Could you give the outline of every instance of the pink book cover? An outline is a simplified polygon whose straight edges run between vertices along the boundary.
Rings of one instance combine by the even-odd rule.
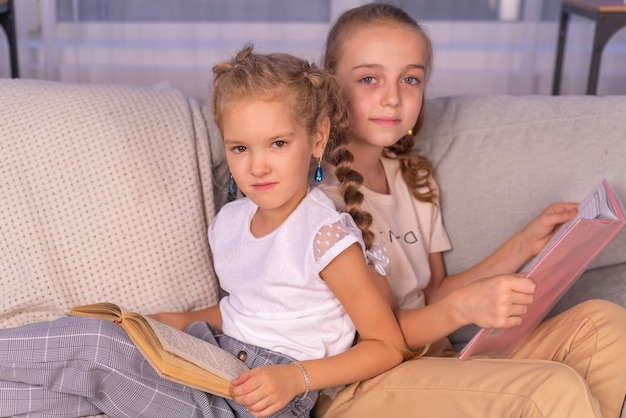
[[[504,329],[481,329],[461,352],[460,359],[467,359],[475,356],[500,358],[510,357],[519,346],[536,328],[560,298],[581,275],[589,264],[620,230],[626,224],[623,204],[610,188],[605,178],[579,205],[579,212],[575,218],[561,226],[542,251],[527,265],[528,277],[533,279],[537,285],[533,302],[528,307],[527,313],[522,316],[522,325]]]

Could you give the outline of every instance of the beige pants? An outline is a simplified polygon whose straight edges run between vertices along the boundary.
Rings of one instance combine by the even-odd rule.
[[[565,312],[542,323],[511,359],[476,359],[463,361],[453,357],[448,344],[435,344],[424,357],[406,362],[374,378],[347,386],[332,400],[327,397],[321,397],[313,414],[317,417],[411,417],[444,418],[467,417],[487,418],[519,417],[568,418],[619,417],[626,390],[626,309],[605,301],[595,300],[581,303]]]

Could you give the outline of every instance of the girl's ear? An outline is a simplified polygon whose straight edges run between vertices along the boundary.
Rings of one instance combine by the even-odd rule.
[[[330,117],[325,117],[319,126],[318,130],[314,133],[313,138],[313,157],[317,159],[322,157],[325,148],[329,139],[330,129]]]

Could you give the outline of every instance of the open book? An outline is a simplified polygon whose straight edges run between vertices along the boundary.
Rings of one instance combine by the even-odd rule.
[[[229,392],[230,382],[249,368],[236,357],[230,353],[217,346],[135,312],[127,312],[120,307],[112,303],[103,302],[94,304],[73,307],[67,314],[78,316],[87,316],[111,320],[119,324],[151,365],[163,378],[205,391],[226,398],[231,398]]]
[[[528,311],[522,317],[522,325],[504,329],[481,329],[461,352],[460,358],[465,359],[475,356],[510,357],[524,340],[531,334],[561,297],[585,270],[589,264],[619,231],[626,224],[624,207],[618,196],[613,193],[607,181],[603,179],[601,183],[578,205],[578,213],[573,219],[561,226],[539,254],[528,263],[523,269],[536,284],[534,300],[528,307]]]

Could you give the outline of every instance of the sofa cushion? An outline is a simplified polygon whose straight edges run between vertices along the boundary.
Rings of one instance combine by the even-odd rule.
[[[0,307],[0,327],[14,326],[34,321],[47,320],[63,315],[70,306],[107,300],[144,312],[197,309],[217,302],[218,286],[211,265],[206,235],[207,227],[214,214],[212,180],[207,131],[199,105],[172,88],[138,88],[118,86],[78,85],[30,80],[6,80],[0,80],[0,125],[2,129],[0,148],[0,283],[3,303]]]
[[[623,201],[626,196],[626,97],[566,96],[453,96],[428,100],[426,104],[426,123],[417,140],[417,147],[432,160],[435,166],[435,175],[441,187],[441,203],[444,222],[454,249],[443,256],[449,273],[461,271],[480,261],[552,203],[559,201],[580,201],[605,177]],[[590,267],[598,267],[626,262],[626,230],[623,230],[602,252]]]
[[[426,100],[426,123],[417,138],[416,148],[434,163],[436,177],[441,188],[441,204],[444,223],[454,248],[443,255],[448,273],[462,271],[481,261],[552,203],[559,201],[580,201],[605,177],[618,196],[626,200],[626,97],[566,96],[453,96]],[[615,269],[606,268],[589,272],[589,277],[608,273],[602,281],[591,281],[584,276],[566,294],[552,312],[556,313],[590,297],[601,297],[626,306],[623,286],[617,287],[625,264]],[[626,262],[626,229],[623,229],[590,265],[590,269],[611,266]],[[450,338],[456,349],[460,349],[479,329],[470,324],[453,333]],[[596,292],[588,291],[596,285]]]

